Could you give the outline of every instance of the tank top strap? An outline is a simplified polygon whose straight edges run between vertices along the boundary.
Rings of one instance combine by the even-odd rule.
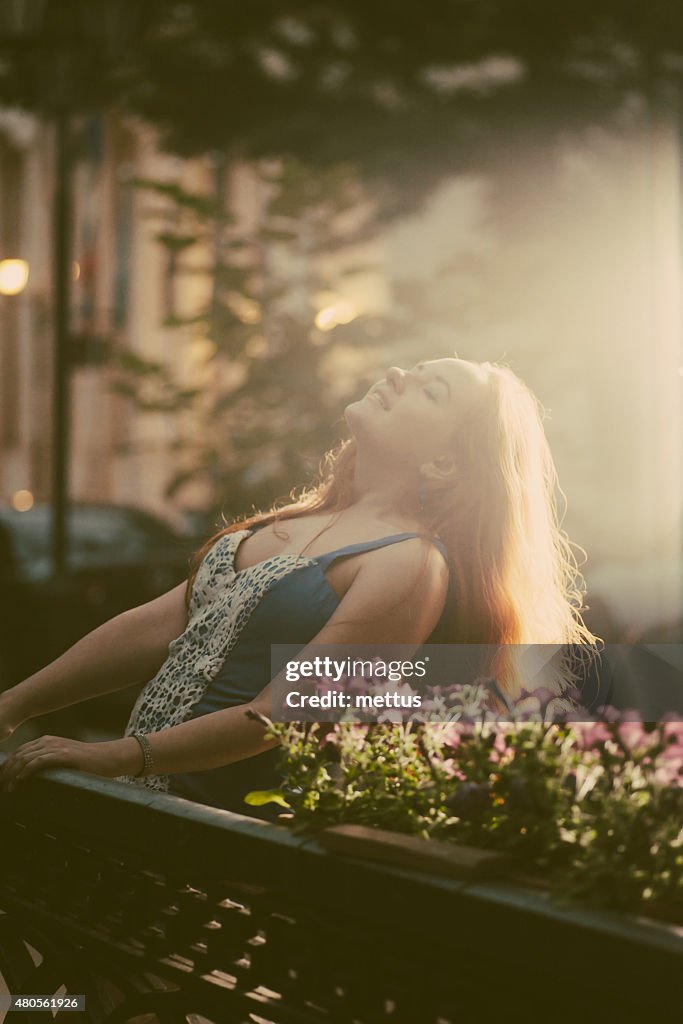
[[[431,542],[436,546],[443,556],[447,563],[449,562],[449,555],[448,550],[444,542],[439,538],[435,537],[431,538]]]
[[[336,558],[380,548],[414,537],[422,537],[426,535],[413,532],[405,532],[369,541],[357,543],[340,548],[320,556],[314,556],[313,559],[323,570]],[[434,542],[447,559],[447,552],[442,542],[435,538]]]

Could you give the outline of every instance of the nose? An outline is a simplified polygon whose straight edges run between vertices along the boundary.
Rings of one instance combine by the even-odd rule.
[[[400,394],[404,391],[406,382],[407,373],[399,367],[393,366],[387,370],[386,376],[386,380],[395,391]]]

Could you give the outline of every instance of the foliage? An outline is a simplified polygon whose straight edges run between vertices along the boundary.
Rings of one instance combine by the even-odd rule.
[[[342,823],[356,823],[507,852],[524,875],[541,874],[558,895],[582,897],[596,904],[630,909],[653,901],[683,906],[683,721],[671,720],[655,725],[613,715],[611,721],[553,723],[534,721],[382,724],[271,723],[268,732],[279,740],[284,784],[279,796],[288,802],[296,829],[309,830]]]
[[[529,152],[540,139],[574,130],[582,124],[614,122],[661,100],[670,86],[678,87],[683,69],[683,18],[676,6],[661,0],[644,8],[611,0],[575,3],[562,12],[523,0],[432,0],[420,9],[386,2],[331,4],[296,2],[235,7],[204,0],[160,7],[160,18],[148,34],[141,61],[139,85],[131,88],[128,104],[164,127],[168,146],[185,154],[238,146],[245,157],[293,157],[320,168],[351,159],[361,165],[366,180],[382,181],[381,200],[388,218],[426,197],[444,177],[472,168],[496,170],[501,152]]]
[[[113,356],[114,388],[132,400],[141,411],[175,414],[177,472],[167,485],[169,498],[192,482],[203,483],[211,513],[242,514],[252,506],[261,507],[288,493],[293,484],[310,478],[323,451],[339,441],[340,407],[357,396],[358,378],[376,362],[377,319],[356,310],[352,331],[347,327],[342,349],[355,352],[345,379],[339,371],[339,349],[330,360],[331,330],[315,326],[319,308],[340,292],[345,269],[325,270],[320,257],[332,253],[340,244],[354,242],[372,218],[372,206],[366,202],[354,165],[343,164],[318,173],[295,161],[273,161],[250,165],[252,186],[261,196],[251,218],[238,220],[231,213],[226,167],[218,160],[214,193],[190,191],[180,183],[137,178],[130,184],[151,201],[145,215],[154,222],[155,238],[166,254],[167,272],[165,328],[176,331],[179,344],[197,352],[190,388],[183,370],[171,372],[167,360],[146,360],[132,350],[119,349]],[[195,306],[189,309],[182,288],[190,276]],[[364,328],[371,323],[373,338]]]
[[[178,183],[138,182],[174,211],[156,232],[173,280],[193,272],[213,281],[207,306],[189,313],[168,303],[166,326],[194,329],[216,349],[207,359],[209,377],[220,382],[215,403],[171,376],[164,364],[119,359],[118,388],[144,410],[194,416],[193,430],[174,424],[180,469],[168,486],[171,495],[200,478],[229,513],[267,504],[297,480],[310,476],[311,462],[338,438],[329,425],[347,394],[333,382],[324,338],[315,331],[308,299],[316,287],[313,258],[349,240],[338,227],[339,214],[359,200],[357,181],[363,181],[373,213],[354,229],[356,239],[421,204],[443,180],[472,169],[508,184],[532,152],[590,123],[628,125],[673,99],[683,71],[683,17],[676,5],[659,0],[644,7],[607,0],[576,3],[561,12],[522,0],[434,0],[419,9],[381,2],[220,4],[212,0],[48,0],[29,7],[44,13],[25,38],[12,37],[7,15],[0,25],[0,103],[61,115],[116,109],[139,115],[158,127],[164,148],[183,155],[216,154],[227,164],[258,160],[264,187],[269,175],[265,161],[275,162],[273,190],[264,219],[243,239],[227,219],[222,196],[188,194]],[[402,338],[420,338],[431,313],[408,299],[393,326]],[[376,343],[388,326],[376,320],[365,333],[362,318],[349,329],[340,324],[334,339],[356,347]],[[460,273],[448,323],[468,331],[467,291]],[[287,262],[302,262],[309,279],[294,285],[272,258],[279,246]],[[497,293],[478,277],[489,317]],[[214,250],[203,269],[193,257]],[[357,359],[357,377],[374,361]],[[518,192],[509,203],[518,210]]]
[[[613,123],[641,112],[679,86],[683,69],[683,13],[671,0],[657,0],[645,6],[609,0],[573,3],[562,10],[521,0],[432,0],[422,7],[350,0],[343,5],[293,0],[289,3],[221,4],[211,0],[150,0],[144,5],[131,0],[47,0],[39,34],[17,46],[5,37],[0,72],[0,102],[41,109],[59,106],[87,112],[115,104],[160,126],[166,147],[183,155],[236,151],[244,158],[293,158],[321,168],[352,160],[362,166],[365,178],[384,182],[380,200],[388,217],[427,196],[441,179],[471,167],[495,169],[501,152],[528,151],[541,138],[569,132],[586,123]]]

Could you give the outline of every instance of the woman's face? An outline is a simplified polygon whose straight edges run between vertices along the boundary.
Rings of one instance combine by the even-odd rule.
[[[364,398],[345,407],[345,418],[357,442],[378,445],[389,455],[396,455],[401,462],[418,466],[424,462],[450,453],[459,429],[466,426],[468,413],[483,393],[488,374],[482,366],[458,358],[443,358],[419,363],[410,370],[391,367],[384,378],[372,386]]]

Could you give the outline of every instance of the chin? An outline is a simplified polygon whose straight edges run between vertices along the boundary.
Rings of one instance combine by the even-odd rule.
[[[379,407],[375,408],[374,403],[361,399],[347,405],[344,410],[344,418],[351,434],[357,442],[362,443],[368,442],[374,445],[382,436],[380,415],[382,411]]]
[[[354,424],[364,419],[363,399],[349,403],[345,408],[343,415],[348,427],[353,428]]]

